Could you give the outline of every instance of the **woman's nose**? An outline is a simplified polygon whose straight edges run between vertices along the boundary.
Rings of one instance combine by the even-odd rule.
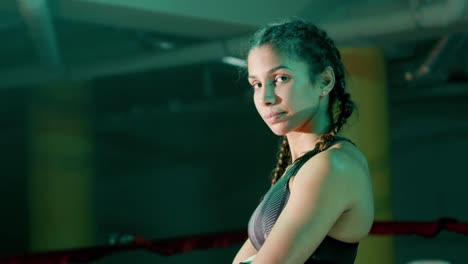
[[[275,103],[277,99],[274,88],[274,86],[270,84],[271,85],[266,85],[264,89],[263,88],[263,93],[261,98],[264,105],[270,105]]]

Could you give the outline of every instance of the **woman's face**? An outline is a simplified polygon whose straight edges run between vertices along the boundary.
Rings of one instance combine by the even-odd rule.
[[[248,66],[249,82],[253,88],[254,92],[253,98],[257,111],[265,122],[276,135],[284,135],[292,131],[305,132],[313,131],[314,126],[314,120],[317,114],[322,90],[314,83],[321,83],[318,81],[311,83],[308,65],[304,62],[292,59],[282,55],[269,45],[263,45],[252,49],[249,54],[247,60]]]

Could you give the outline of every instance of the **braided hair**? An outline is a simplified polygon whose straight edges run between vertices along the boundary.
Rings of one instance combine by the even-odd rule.
[[[315,146],[318,151],[322,151],[329,147],[335,139],[335,135],[341,130],[352,113],[355,107],[349,93],[345,91],[346,86],[345,75],[345,68],[342,62],[340,53],[333,41],[325,32],[316,26],[298,18],[291,18],[280,22],[271,24],[262,28],[255,32],[250,41],[248,51],[256,47],[264,45],[269,45],[286,55],[298,60],[306,62],[310,70],[309,78],[313,83],[317,75],[324,71],[328,66],[333,69],[335,76],[335,83],[333,88],[329,94],[329,102],[327,111],[330,122],[327,132],[323,133]],[[285,135],[279,145],[277,162],[276,166],[272,173],[272,186],[276,183],[284,173],[287,167],[292,161],[288,142]]]

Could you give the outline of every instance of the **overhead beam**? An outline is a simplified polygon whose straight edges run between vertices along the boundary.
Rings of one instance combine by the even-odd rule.
[[[205,3],[201,4],[197,1],[185,1],[191,6],[199,6],[189,12],[181,1],[124,1],[118,0],[114,1],[98,0],[58,0],[53,6],[54,15],[63,19],[94,24],[111,26],[114,27],[157,32],[203,39],[208,39],[228,37],[245,34],[251,31],[255,28],[249,21],[226,19],[217,11],[219,18],[208,15],[209,11],[203,11],[203,8],[210,8],[210,4]],[[204,0],[213,4],[218,1],[210,0]],[[219,7],[219,3],[216,3],[216,7]],[[229,10],[224,10],[223,14]]]
[[[159,54],[150,54],[146,53],[138,56],[127,57],[110,60],[83,65],[76,65],[68,67],[63,71],[60,74],[44,70],[39,66],[35,65],[19,69],[14,69],[6,71],[0,72],[0,87],[12,87],[22,85],[29,85],[58,79],[60,77],[73,80],[85,80],[105,76],[109,76],[127,73],[138,72],[148,70],[155,70],[206,62],[219,61],[225,56],[239,56],[243,49],[247,41],[247,37],[241,37],[221,42],[218,41],[191,46]]]
[[[456,28],[464,28],[468,25],[467,14],[468,9],[464,0],[448,0],[445,5],[435,4],[422,6],[416,11],[407,9],[386,12],[378,17],[374,12],[351,20],[346,23],[341,22],[332,22],[322,25],[337,43],[344,43],[359,40],[365,40],[405,33],[411,37],[421,31],[441,30],[447,32]],[[184,65],[201,63],[209,61],[218,60],[225,56],[233,55],[234,48],[247,41],[246,36],[224,41],[209,41],[205,43],[164,53],[152,54],[144,54],[128,58],[121,58],[101,63],[97,62],[84,66],[71,65],[67,74],[68,78],[79,79],[87,79],[96,77],[148,70],[153,70]],[[22,69],[16,69],[0,73],[0,86],[7,87],[54,77],[50,74],[44,76],[41,72],[35,72],[31,67],[28,72]],[[83,0],[79,2],[107,3],[112,0]],[[429,19],[440,12],[444,13],[444,18]],[[24,79],[26,73],[33,73],[32,77]],[[130,16],[120,20],[130,21],[133,16]],[[115,0],[115,2],[123,4],[124,0]],[[78,1],[68,1],[72,3]]]
[[[270,21],[272,17],[280,17],[296,15],[310,4],[310,0],[297,0],[286,8],[279,8],[275,1],[267,0],[229,0],[221,2],[217,0],[190,1],[184,0],[160,0],[156,1],[148,0],[135,1],[121,0],[58,0],[54,7],[54,13],[61,18],[91,23],[102,24],[128,28],[166,32],[205,37],[217,37],[238,35]]]
[[[60,70],[61,64],[61,58],[53,24],[47,0],[17,0],[19,11],[28,28],[35,46],[38,56],[43,66],[50,70],[55,71]]]

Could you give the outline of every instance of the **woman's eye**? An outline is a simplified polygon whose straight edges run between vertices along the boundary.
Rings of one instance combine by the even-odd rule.
[[[256,89],[260,87],[261,87],[260,83],[255,83],[251,85],[254,89]]]
[[[275,82],[285,82],[289,80],[289,77],[284,75],[280,75],[275,78]]]

